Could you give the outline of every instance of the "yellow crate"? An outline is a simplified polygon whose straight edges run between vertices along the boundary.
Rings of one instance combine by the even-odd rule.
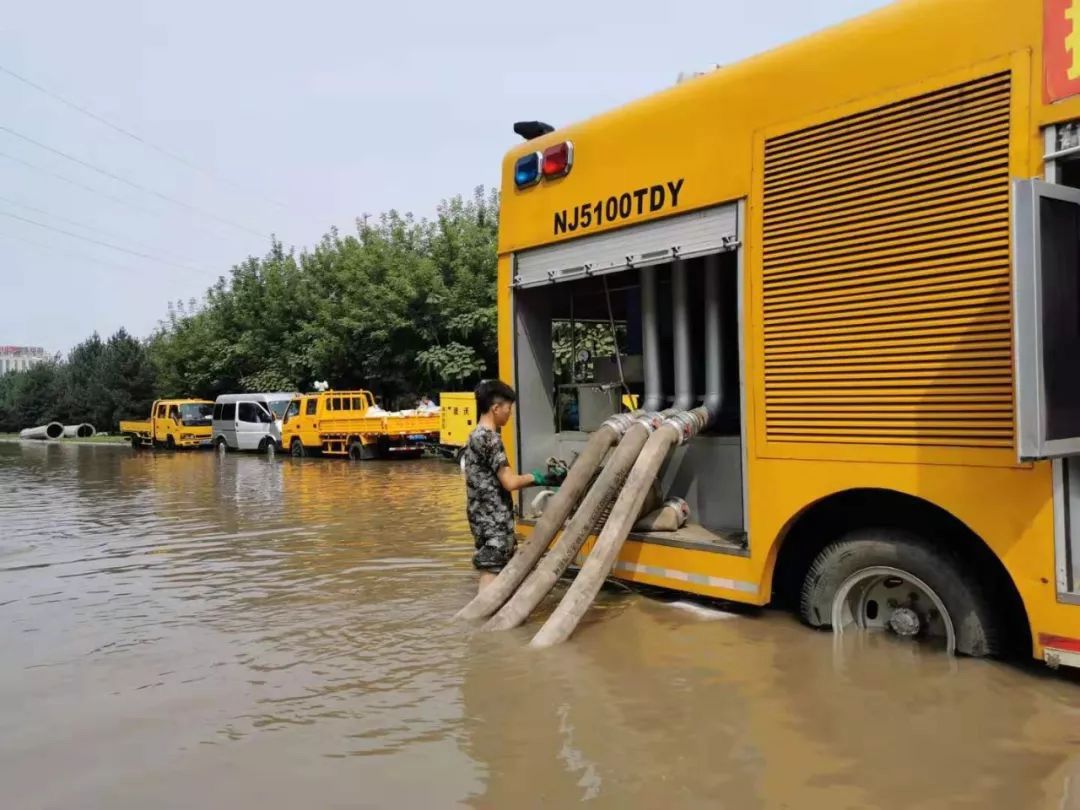
[[[477,420],[475,395],[471,392],[442,392],[440,396],[440,444],[453,447],[464,447],[469,436],[476,426]]]

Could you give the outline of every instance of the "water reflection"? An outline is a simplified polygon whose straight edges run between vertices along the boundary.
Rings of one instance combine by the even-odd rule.
[[[570,643],[541,653],[524,649],[537,624],[504,634],[482,634],[447,621],[475,587],[458,468],[437,462],[359,464],[205,453],[133,453],[121,447],[0,446],[0,645],[0,777],[11,807],[372,806],[558,807],[588,800],[592,806],[712,806],[742,808],[1058,807],[1076,767],[1079,691],[1072,680],[1005,666],[922,655],[907,647],[846,637],[840,644],[771,612],[713,622],[636,595],[612,589]]]

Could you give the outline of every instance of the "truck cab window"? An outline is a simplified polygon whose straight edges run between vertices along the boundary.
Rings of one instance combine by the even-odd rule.
[[[293,400],[287,404],[288,406],[284,414],[284,419],[290,419],[300,415],[300,400]]]
[[[311,398],[306,400],[306,415],[315,415],[317,411],[317,405],[318,401],[317,398]]]
[[[197,404],[190,403],[179,406],[176,410],[176,418],[180,420],[185,426],[209,425],[211,421],[213,413],[213,407],[210,403],[204,404],[201,403]]]

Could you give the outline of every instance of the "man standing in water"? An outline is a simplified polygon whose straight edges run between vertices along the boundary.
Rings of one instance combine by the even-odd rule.
[[[464,450],[462,464],[466,476],[467,496],[467,514],[476,549],[472,563],[480,572],[479,591],[486,587],[509,560],[515,549],[513,501],[510,493],[532,486],[557,486],[562,478],[538,470],[526,475],[518,475],[511,470],[499,432],[509,421],[517,395],[510,386],[499,380],[484,380],[475,390],[479,418],[477,427],[471,434]]]

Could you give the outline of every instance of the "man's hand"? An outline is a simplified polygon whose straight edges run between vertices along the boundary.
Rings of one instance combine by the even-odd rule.
[[[533,470],[531,474],[536,485],[541,486],[557,487],[561,485],[565,479],[567,474],[567,469],[564,463],[553,458],[548,460],[547,468],[544,470]]]

